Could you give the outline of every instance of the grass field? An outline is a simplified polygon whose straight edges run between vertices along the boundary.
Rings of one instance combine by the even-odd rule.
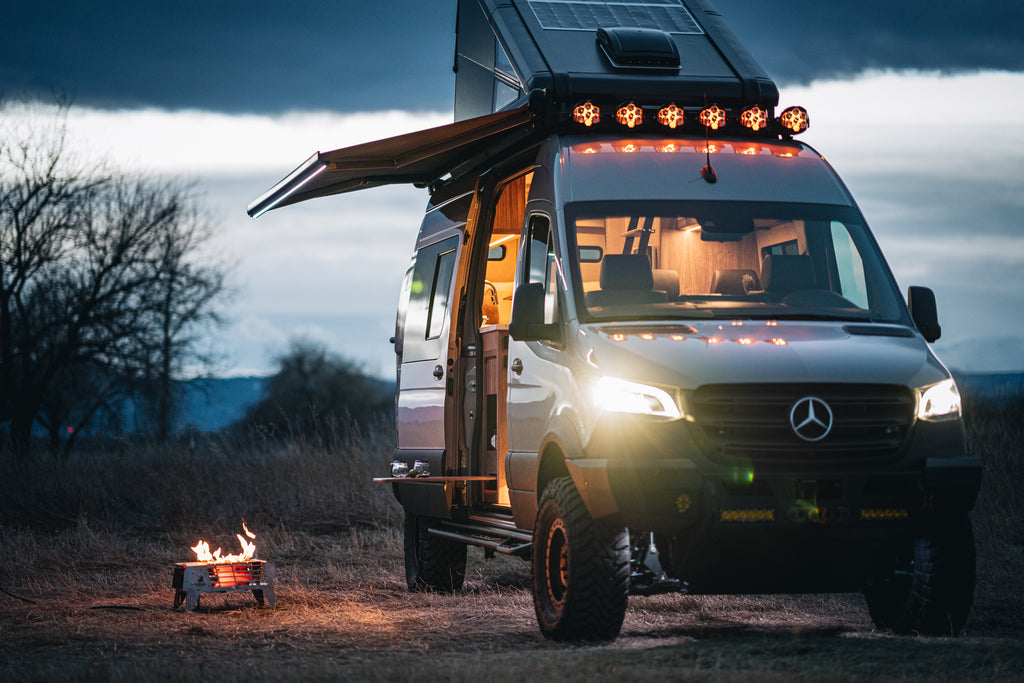
[[[0,490],[0,665],[1,680],[372,680],[376,679],[605,680],[653,677],[693,680],[1024,680],[1024,505],[1024,424],[1022,407],[968,406],[970,448],[987,466],[981,496],[973,517],[978,538],[979,578],[975,606],[963,636],[957,639],[896,636],[874,631],[860,595],[752,596],[664,596],[632,598],[621,638],[606,645],[568,646],[549,643],[539,634],[533,613],[528,563],[512,558],[489,560],[472,548],[466,588],[460,595],[410,594],[404,589],[399,509],[388,492],[367,482],[389,462],[392,445],[386,427],[355,435],[337,435],[326,444],[298,439],[287,445],[255,441],[239,447],[217,437],[191,446],[151,448],[125,444],[59,462],[43,455],[26,463],[6,459]],[[197,613],[172,609],[172,565],[191,559],[190,546],[201,537],[234,553],[242,516],[257,535],[258,555],[277,566],[277,607],[259,609],[249,593],[205,595]]]

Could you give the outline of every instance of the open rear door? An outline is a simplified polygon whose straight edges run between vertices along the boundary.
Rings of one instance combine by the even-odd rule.
[[[328,152],[317,152],[281,181],[249,205],[246,213],[255,218],[271,209],[315,198],[384,185],[410,183],[422,187],[449,175],[454,177],[479,165],[533,133],[533,114],[527,104],[521,107],[425,130]]]

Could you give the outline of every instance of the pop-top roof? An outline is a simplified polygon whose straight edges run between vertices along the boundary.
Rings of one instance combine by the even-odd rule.
[[[554,100],[566,103],[581,99],[610,99],[659,98],[685,107],[717,102],[723,106],[760,105],[771,110],[778,102],[778,88],[746,50],[708,0],[459,0],[455,63],[456,79],[456,121],[498,111],[535,89],[545,89]],[[657,52],[665,52],[667,42],[677,55],[678,65],[658,58]],[[623,50],[624,60],[607,49],[613,44]],[[601,32],[617,34],[612,41],[600,39]],[[653,47],[653,54],[645,56],[644,43]]]

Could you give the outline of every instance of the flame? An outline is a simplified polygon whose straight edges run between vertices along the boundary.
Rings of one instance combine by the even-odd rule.
[[[256,549],[255,543],[249,541],[241,534],[236,534],[242,549],[242,553],[223,556],[221,548],[219,548],[211,554],[208,542],[201,540],[190,549],[196,554],[198,562],[218,563],[246,562],[254,557]],[[255,534],[250,531],[243,520],[242,524],[245,535],[250,539],[255,539]]]

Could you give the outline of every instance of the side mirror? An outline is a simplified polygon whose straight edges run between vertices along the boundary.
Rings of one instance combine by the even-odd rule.
[[[561,338],[558,324],[544,324],[544,315],[545,291],[542,283],[527,283],[519,286],[515,291],[509,328],[510,337],[518,341],[557,341]]]
[[[927,287],[911,286],[908,290],[908,304],[910,313],[915,324],[927,342],[932,343],[939,339],[941,335],[941,328],[938,321],[936,302],[933,291]]]

